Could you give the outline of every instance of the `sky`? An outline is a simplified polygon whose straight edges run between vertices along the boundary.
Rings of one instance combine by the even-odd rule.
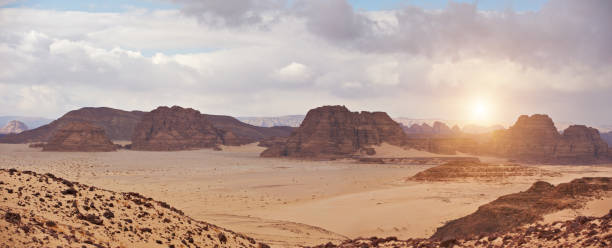
[[[275,116],[306,113],[309,109],[324,105],[345,105],[353,111],[384,111],[395,117],[430,118],[471,121],[478,124],[511,123],[521,114],[547,113],[556,121],[594,125],[612,125],[612,13],[612,0],[500,0],[461,1],[389,0],[125,0],[109,1],[27,0],[0,0],[0,115],[38,116],[56,118],[68,111],[87,106],[104,106],[128,110],[150,110],[162,105],[192,107],[204,113],[238,116]]]

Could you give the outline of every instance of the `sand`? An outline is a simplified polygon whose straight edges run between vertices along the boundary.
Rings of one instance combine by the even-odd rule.
[[[555,184],[586,176],[612,176],[612,165],[586,166],[536,166],[548,170],[561,172],[563,176],[541,178],[523,177],[497,182],[406,182],[405,179],[434,165],[359,164],[351,160],[329,161],[307,161],[272,158],[259,158],[258,154],[264,149],[253,144],[239,147],[223,147],[223,151],[201,150],[173,152],[160,152],[122,151],[105,153],[80,153],[44,152],[26,145],[14,145],[0,144],[0,167],[34,171],[42,173],[50,172],[64,178],[116,191],[132,191],[167,202],[194,218],[212,223],[250,236],[277,247],[290,247],[300,245],[311,245],[350,238],[375,236],[396,236],[400,238],[428,237],[445,222],[474,212],[478,207],[503,195],[525,190],[536,180],[544,180]],[[377,150],[380,156],[440,156],[419,151],[388,148]],[[504,160],[497,158],[480,158],[487,162]]]

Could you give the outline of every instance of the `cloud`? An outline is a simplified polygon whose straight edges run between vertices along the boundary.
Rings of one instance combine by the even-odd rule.
[[[290,82],[296,83],[294,82],[304,82],[310,79],[312,73],[308,67],[300,63],[293,62],[279,69],[274,75],[281,81]]]
[[[197,17],[199,21],[207,24],[221,26],[229,26],[233,27],[247,24],[251,25],[260,24],[264,22],[273,15],[275,11],[283,8],[285,4],[285,0],[225,0],[221,1],[215,0],[171,0],[183,7],[182,11],[188,15]]]
[[[610,104],[609,96],[612,92],[612,39],[608,30],[610,2],[552,0],[539,12],[483,12],[471,4],[451,3],[448,8],[434,11],[411,7],[387,11],[356,11],[344,0],[246,1],[176,1],[181,10],[143,11],[128,11],[120,13],[98,13],[10,8],[0,9],[0,55],[3,59],[0,68],[0,114],[25,114],[55,117],[73,108],[87,106],[107,106],[125,109],[149,110],[159,105],[182,105],[197,108],[204,112],[245,116],[295,114],[305,113],[309,108],[324,104],[344,104],[355,110],[384,110],[395,116],[463,118],[465,104],[481,98],[491,101],[501,119],[508,115],[511,122],[519,114],[545,112],[565,121],[580,117],[591,123],[612,123],[612,117],[602,114]],[[35,108],[42,101],[46,101],[44,108]]]

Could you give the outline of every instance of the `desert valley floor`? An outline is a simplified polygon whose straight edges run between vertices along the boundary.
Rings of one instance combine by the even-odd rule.
[[[265,148],[252,144],[235,147],[222,147],[222,152],[208,149],[172,152],[151,152],[122,150],[108,153],[58,152],[45,152],[23,145],[0,144],[0,168],[13,168],[41,173],[52,173],[60,177],[119,192],[136,192],[168,203],[196,219],[203,220],[244,234],[271,245],[280,247],[321,244],[351,238],[375,236],[395,236],[399,238],[426,238],[447,221],[473,213],[478,207],[503,195],[526,190],[538,179],[557,184],[588,176],[612,177],[612,164],[589,166],[548,165],[536,167],[560,173],[554,176],[512,178],[493,182],[489,181],[430,182],[405,180],[434,165],[364,164],[353,160],[313,161],[258,157]],[[588,202],[585,209],[557,212],[552,219],[573,218],[579,215],[600,216],[608,213],[612,204],[612,197],[606,197]],[[377,149],[379,157],[440,157],[440,155],[384,145]],[[480,157],[483,162],[504,163],[503,159]]]

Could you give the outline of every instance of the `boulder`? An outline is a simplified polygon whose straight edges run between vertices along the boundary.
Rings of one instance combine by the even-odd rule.
[[[108,138],[103,128],[86,122],[71,122],[65,124],[57,129],[47,143],[43,145],[43,151],[68,151],[91,152],[103,152],[114,151],[116,150],[115,146]]]
[[[263,152],[261,157],[277,157],[284,156],[306,158],[326,158],[345,157],[362,150],[367,151],[370,146],[379,145],[384,142],[400,146],[405,142],[405,135],[398,123],[394,121],[384,112],[352,112],[343,106],[323,106],[309,111],[301,125],[284,143],[274,145]]]

